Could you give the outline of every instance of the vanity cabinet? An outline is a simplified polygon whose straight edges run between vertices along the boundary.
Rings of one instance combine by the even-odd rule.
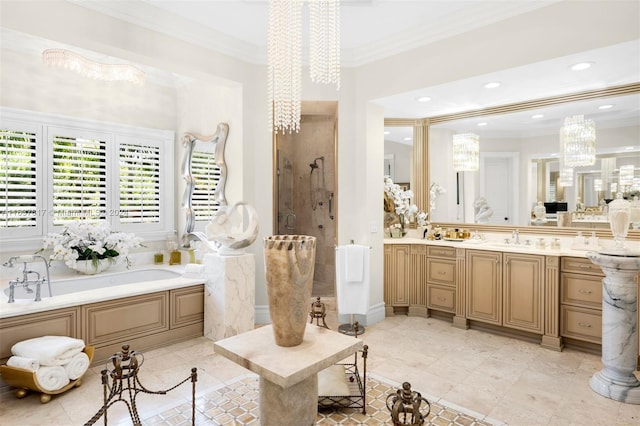
[[[411,245],[407,244],[388,244],[384,246],[384,293],[385,309],[386,315],[391,316],[397,311],[408,311],[409,303],[409,275],[410,251]]]
[[[468,319],[475,320],[500,326],[502,323],[502,303],[503,297],[502,274],[502,252],[474,250],[467,250],[466,255],[466,316]]]
[[[604,275],[600,267],[592,263],[588,258],[563,257],[561,264],[561,336],[587,342],[600,344],[602,336],[602,281]]]
[[[427,256],[428,246],[421,244],[411,244],[410,249],[409,274],[409,280],[408,284],[409,290],[409,303],[408,314],[412,316],[428,317],[427,306],[427,274],[428,268],[427,263],[428,261]]]
[[[545,263],[544,256],[514,253],[506,253],[476,250],[467,250],[466,255],[466,315],[468,319],[530,332],[538,334],[544,334],[544,279]]]
[[[426,251],[426,277],[427,301],[426,305],[429,310],[443,311],[444,312],[455,313],[457,292],[456,287],[456,249],[452,247],[427,246]]]

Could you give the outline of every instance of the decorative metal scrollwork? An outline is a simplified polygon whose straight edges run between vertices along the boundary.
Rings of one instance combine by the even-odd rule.
[[[401,389],[399,389],[394,393],[388,395],[386,401],[386,405],[391,414],[391,418],[394,426],[419,426],[423,425],[430,412],[430,403],[417,392],[411,390],[411,384],[408,382],[404,382]],[[426,403],[423,407],[421,412],[421,404]]]

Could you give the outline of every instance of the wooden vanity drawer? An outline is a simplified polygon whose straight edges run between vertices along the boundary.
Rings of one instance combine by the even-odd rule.
[[[583,274],[592,274],[600,276],[604,276],[603,272],[599,266],[593,264],[590,260],[585,258],[567,257],[562,257],[561,269],[562,271],[582,273]]]
[[[561,324],[562,336],[573,338],[594,343],[601,343],[602,331],[602,317],[599,311],[582,308],[563,305],[562,310]]]
[[[428,294],[427,301],[427,308],[436,310],[455,313],[455,290],[451,288],[428,284],[427,289]]]
[[[449,261],[440,259],[427,258],[427,275],[428,273],[427,281],[441,284],[455,286],[455,280],[456,262],[453,260]]]
[[[561,278],[561,303],[578,305],[595,308],[601,310],[602,306],[602,277],[570,273],[562,273]]]
[[[428,246],[427,251],[427,257],[441,257],[455,259],[456,257],[456,250],[454,247],[432,246]]]

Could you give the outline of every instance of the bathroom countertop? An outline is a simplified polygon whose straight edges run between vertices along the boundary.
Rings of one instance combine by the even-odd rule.
[[[599,239],[599,247],[589,247],[587,244],[579,247],[574,246],[574,238],[568,237],[563,237],[559,238],[561,243],[560,249],[554,249],[550,248],[550,242],[553,237],[545,236],[546,245],[545,248],[536,248],[534,244],[538,237],[526,235],[520,235],[521,244],[504,243],[504,239],[508,237],[506,234],[499,237],[492,235],[483,240],[479,239],[451,240],[429,240],[409,235],[402,238],[384,238],[384,244],[419,244],[454,247],[470,249],[506,252],[534,254],[552,256],[562,256],[581,257],[586,258],[589,251],[600,251],[609,249],[614,245],[612,240]],[[635,242],[627,242],[625,245],[637,251],[640,243]],[[531,241],[531,245],[525,245],[524,243],[527,239]]]

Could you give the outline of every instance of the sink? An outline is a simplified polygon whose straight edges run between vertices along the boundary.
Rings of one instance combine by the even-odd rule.
[[[494,242],[487,242],[486,246],[497,247],[495,248],[506,249],[514,249],[519,250],[523,249],[528,250],[535,249],[535,246],[533,244],[529,245],[521,244]]]

